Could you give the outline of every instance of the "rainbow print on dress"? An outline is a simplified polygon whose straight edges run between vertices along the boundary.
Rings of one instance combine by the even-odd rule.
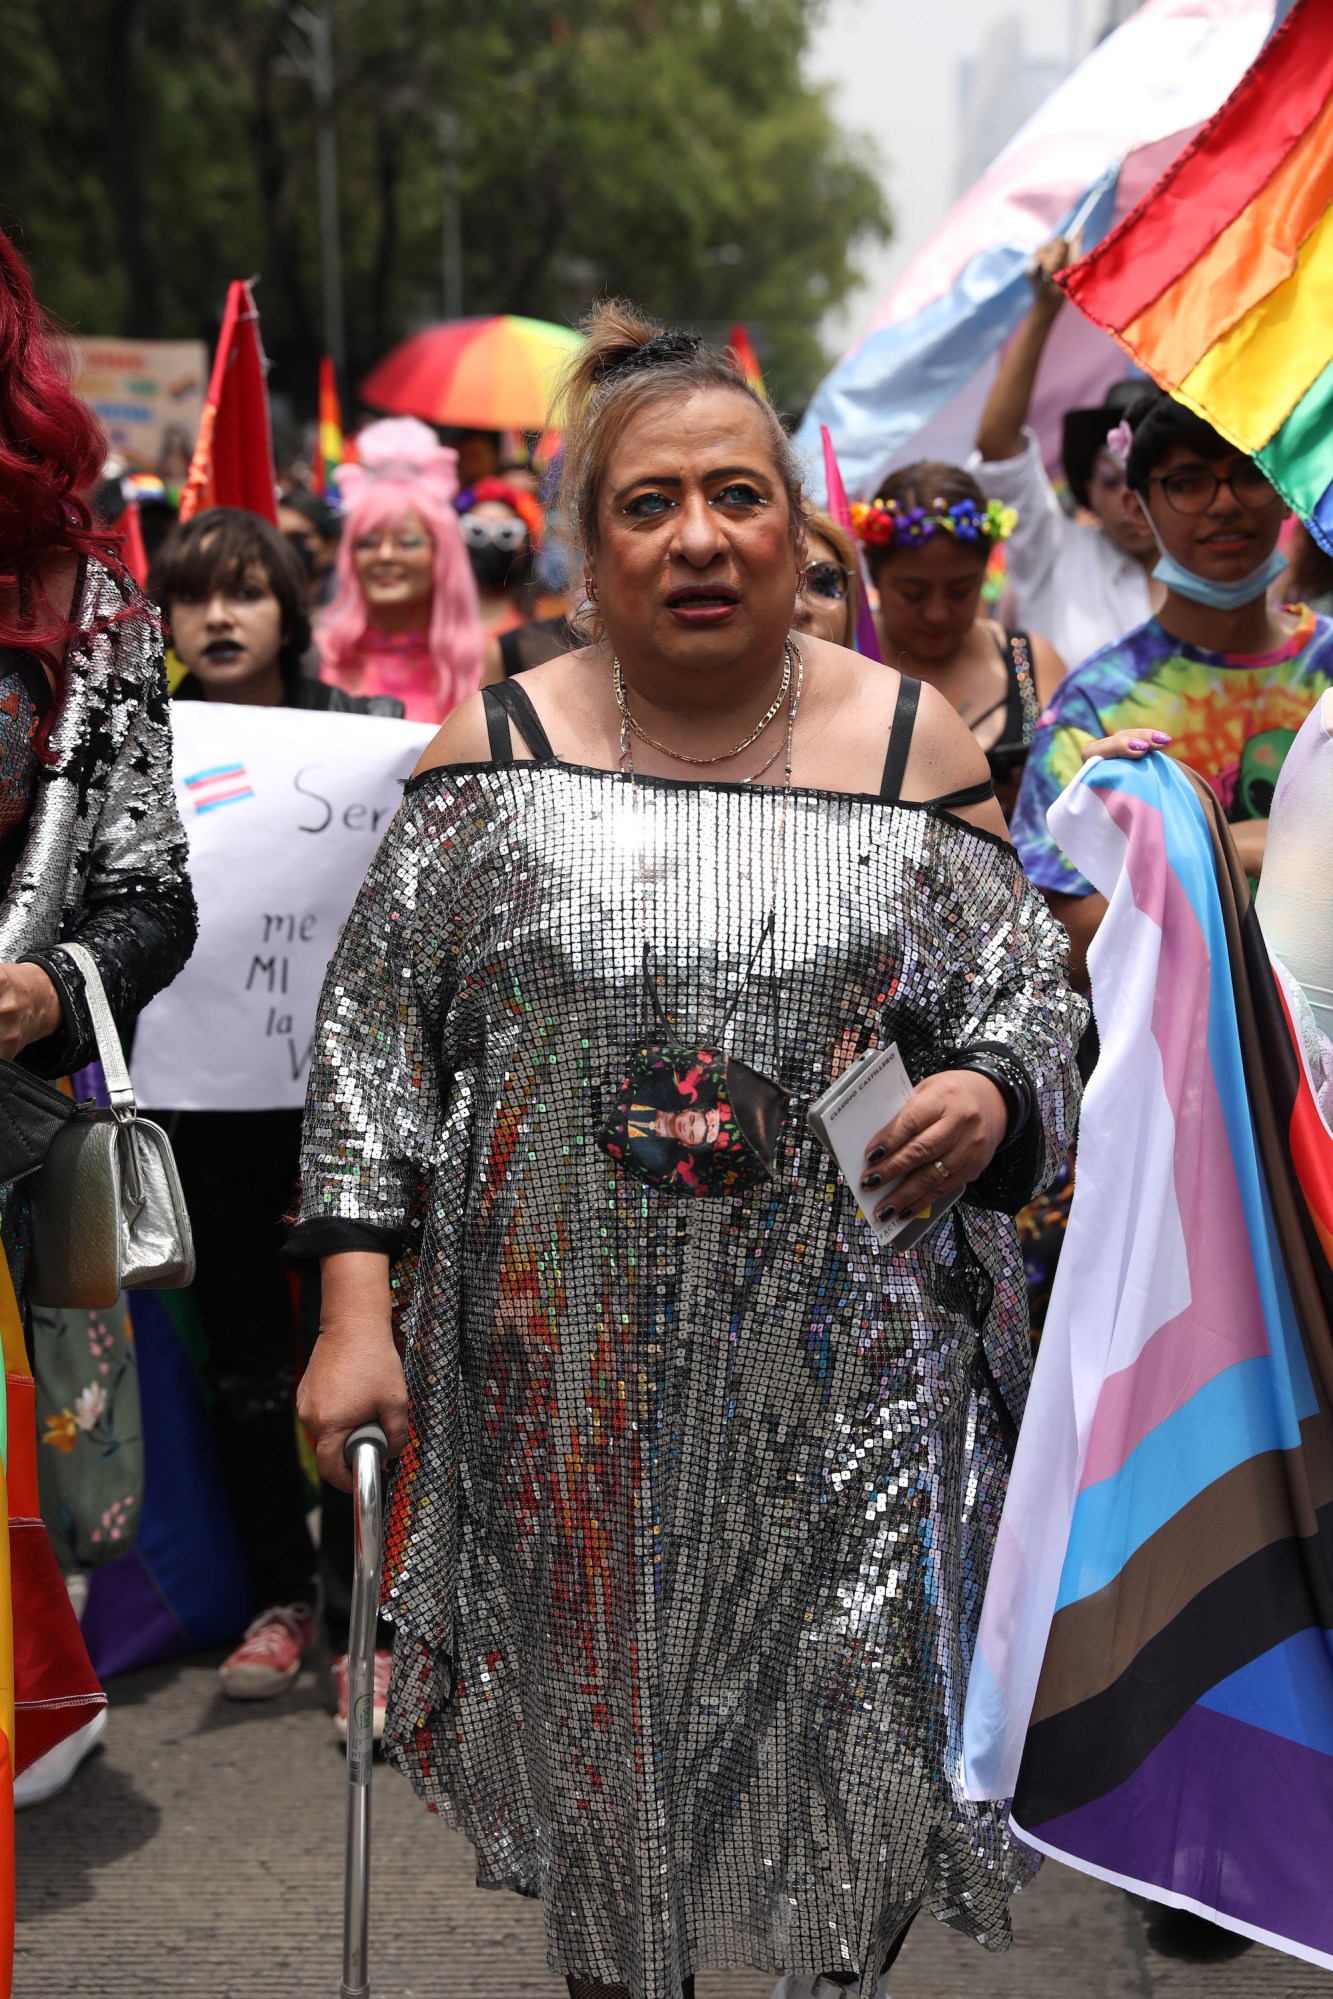
[[[1004,1511],[969,1685],[964,1746],[969,1796],[1013,1798],[1013,1826],[1037,1848],[1083,1870],[1333,1969],[1333,1900],[1326,1889],[1333,1814],[1333,1134],[1317,1096],[1319,1045],[1300,992],[1270,960],[1215,795],[1161,754],[1089,764],[1050,809],[1052,833],[1109,904],[1089,960],[1102,1052],[1083,1103],[1076,1193]]]
[[[1137,364],[1259,463],[1326,550],[1333,554],[1333,35],[1326,0],[1298,0],[1233,93],[1136,209],[1079,264],[1059,276],[1060,284],[1088,318],[1114,335]]]

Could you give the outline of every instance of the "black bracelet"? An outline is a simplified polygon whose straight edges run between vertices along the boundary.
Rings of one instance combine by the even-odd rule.
[[[1001,1146],[1008,1146],[1020,1136],[1029,1121],[1033,1098],[1031,1086],[1025,1066],[1011,1051],[999,1044],[975,1044],[954,1052],[948,1064],[952,1068],[972,1071],[989,1079],[1000,1092],[1005,1104],[1007,1117],[1006,1130]]]

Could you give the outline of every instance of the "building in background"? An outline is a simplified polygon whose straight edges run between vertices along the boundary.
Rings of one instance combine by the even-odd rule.
[[[954,178],[955,193],[960,196],[972,187],[1000,152],[1068,73],[1073,61],[1028,53],[1023,17],[1015,13],[1002,16],[989,27],[977,55],[961,58],[957,64],[957,142]]]

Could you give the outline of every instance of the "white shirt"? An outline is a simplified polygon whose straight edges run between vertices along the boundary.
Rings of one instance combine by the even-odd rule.
[[[1093,653],[1145,622],[1152,614],[1148,570],[1120,549],[1100,527],[1078,524],[1066,515],[1046,473],[1034,431],[1024,428],[1024,452],[1008,460],[987,462],[974,450],[966,464],[987,495],[1015,508],[1019,518],[1007,548],[1009,582],[1017,618],[1021,626],[1050,640],[1071,670]]]

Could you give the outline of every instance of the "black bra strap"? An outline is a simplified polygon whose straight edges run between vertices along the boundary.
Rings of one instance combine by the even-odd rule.
[[[950,810],[987,802],[995,797],[993,781],[989,778],[950,793],[944,794],[925,802],[930,810]]]
[[[492,762],[497,765],[507,765],[514,762],[511,729],[512,724],[537,761],[554,761],[554,754],[544,728],[529,697],[519,681],[508,679],[497,684],[485,687],[482,692]]]
[[[910,752],[911,740],[921,692],[921,682],[905,674],[900,674],[900,685],[892,723],[879,797],[888,802],[898,802]]]
[[[513,757],[508,715],[499,697],[498,686],[488,685],[482,689],[483,710],[487,726],[491,762],[498,767],[512,763]]]

